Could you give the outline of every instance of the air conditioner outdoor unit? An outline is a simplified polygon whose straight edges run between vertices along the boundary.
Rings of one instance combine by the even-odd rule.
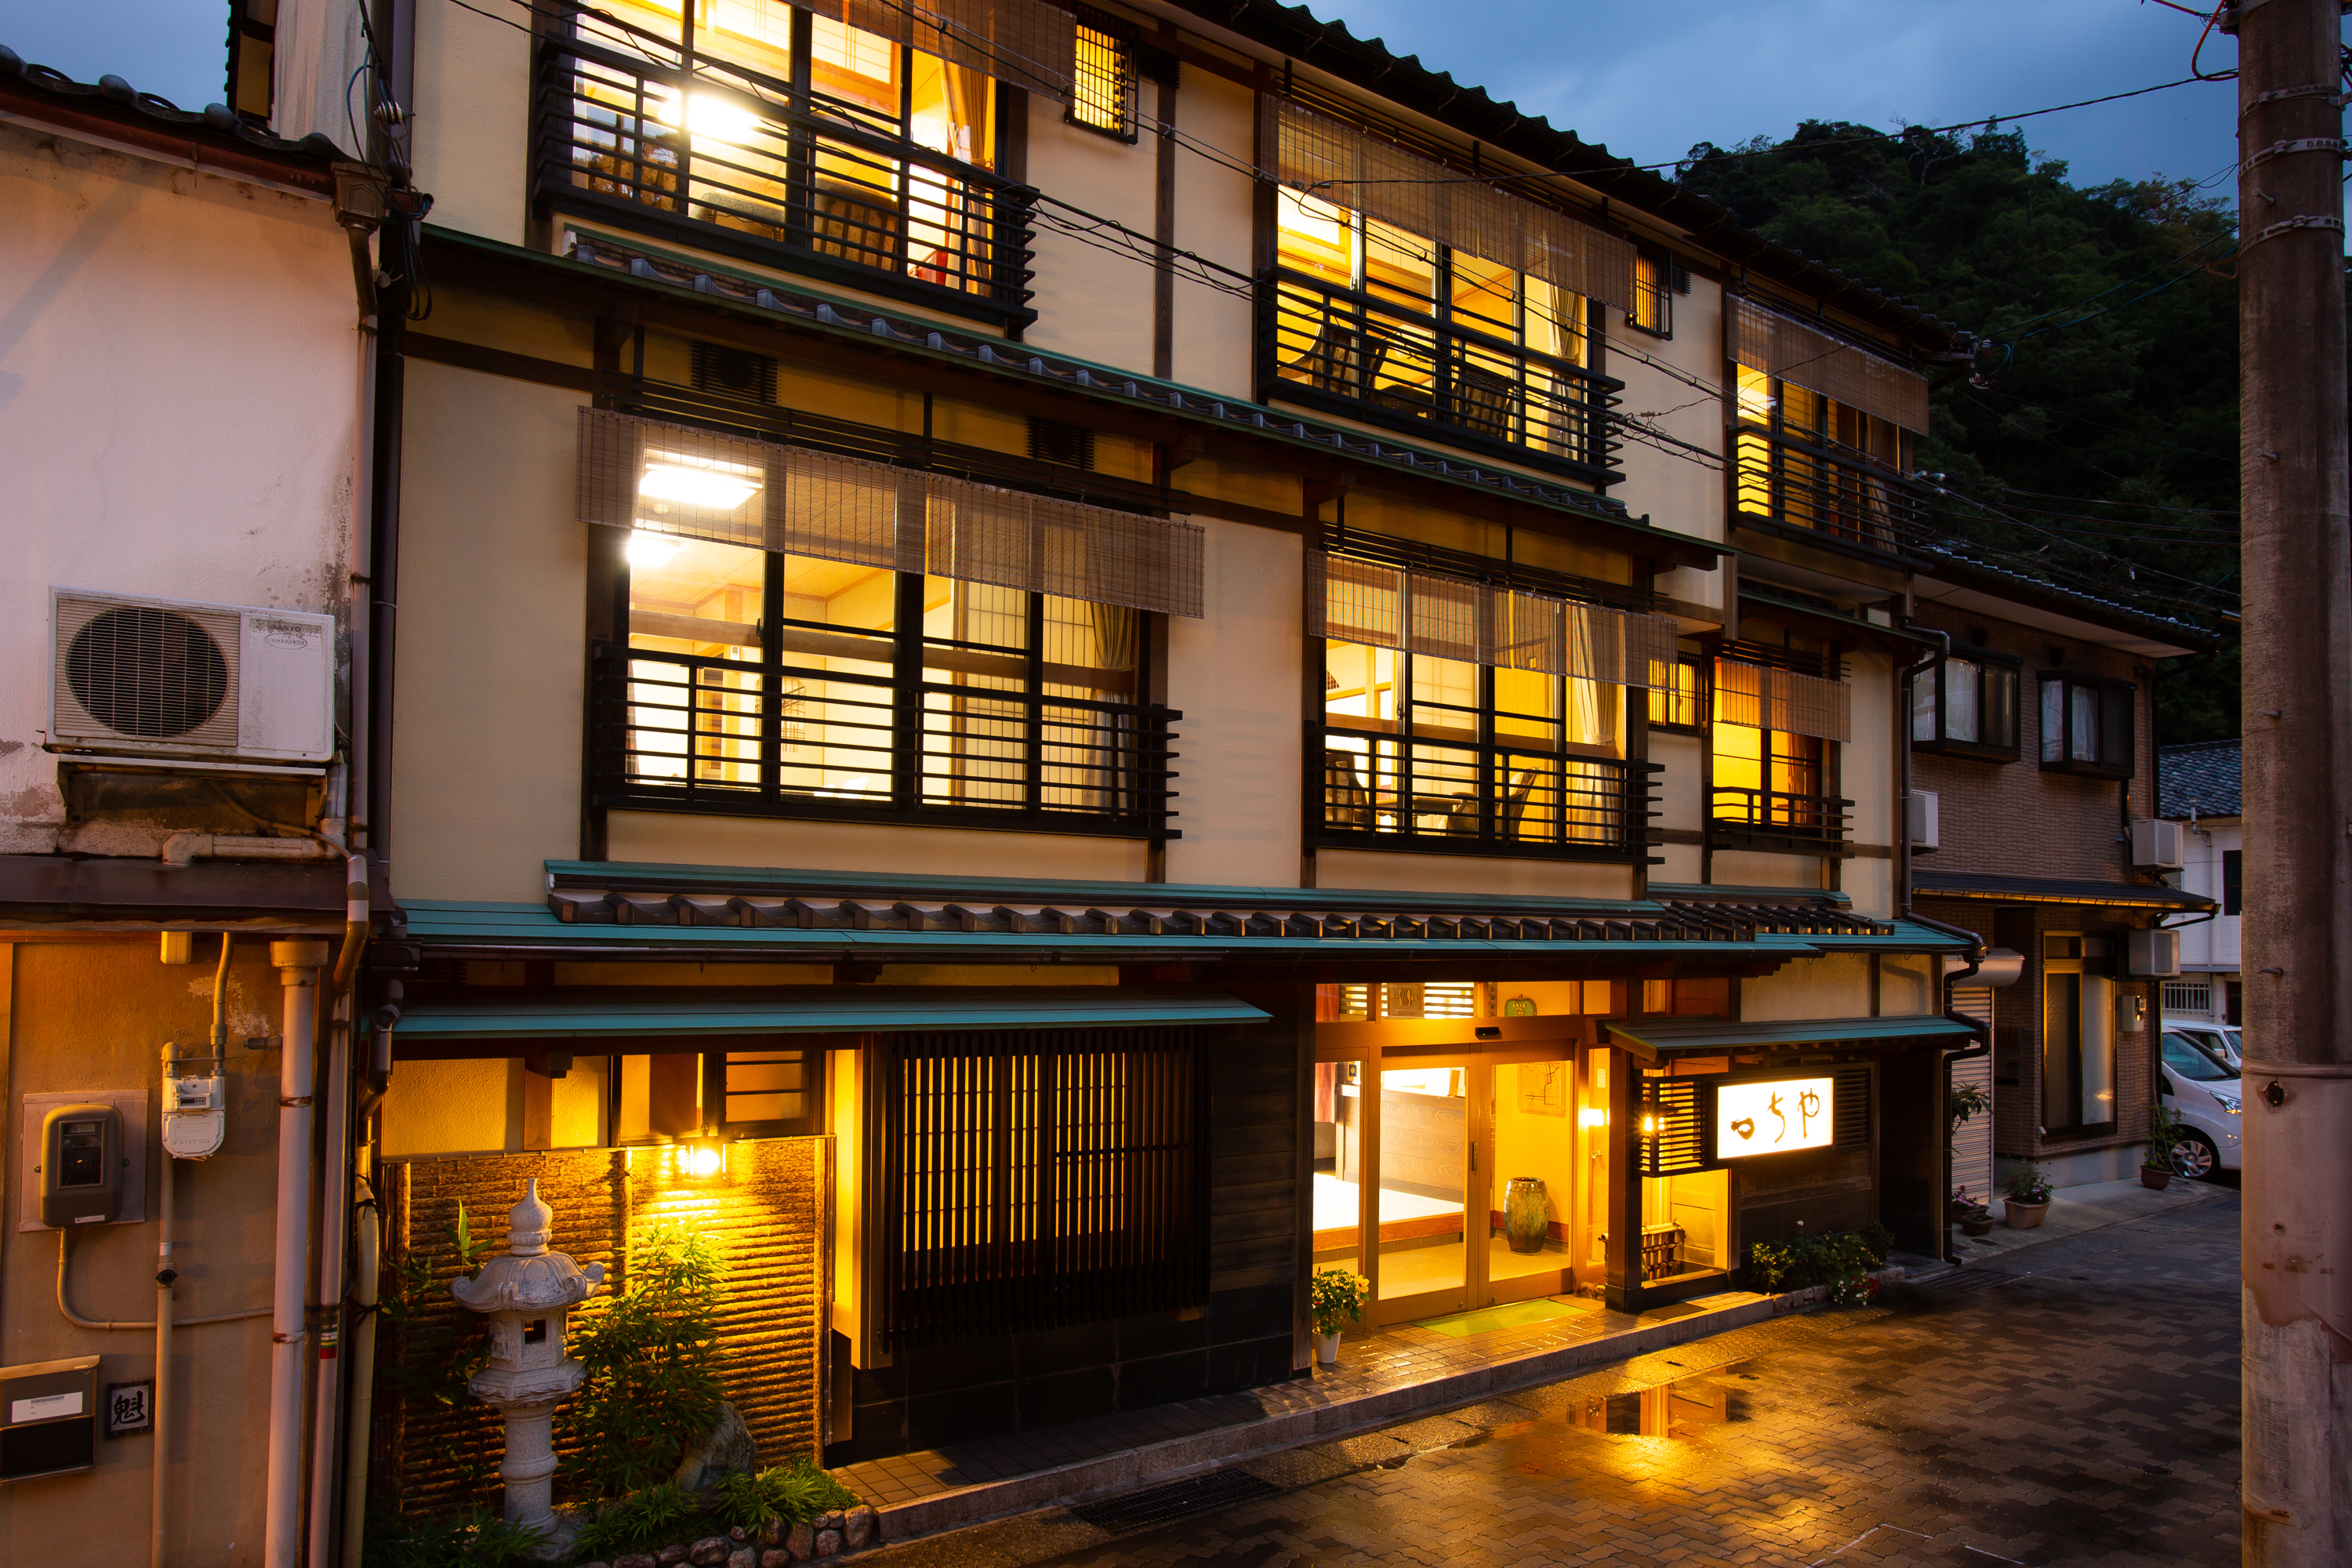
[[[2179,931],[2172,930],[2131,930],[2127,942],[2127,971],[2131,976],[2153,978],[2176,976],[2180,973]]]
[[[136,597],[63,588],[52,588],[49,750],[141,757],[321,763],[333,755],[332,693],[335,654],[331,616],[309,613]]]
[[[2137,868],[2179,869],[2184,864],[2184,826],[2178,822],[2158,819],[2138,819],[2130,824],[2130,840],[2133,864]]]
[[[1937,792],[1915,790],[1908,793],[1906,800],[1905,816],[1907,840],[1915,852],[1932,851],[1938,847],[1940,821],[1939,796]]]

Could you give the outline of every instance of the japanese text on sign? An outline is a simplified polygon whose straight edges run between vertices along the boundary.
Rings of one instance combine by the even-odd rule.
[[[1832,1079],[1824,1077],[1778,1081],[1724,1084],[1717,1089],[1715,1142],[1717,1158],[1723,1159],[1828,1146],[1832,1141]]]

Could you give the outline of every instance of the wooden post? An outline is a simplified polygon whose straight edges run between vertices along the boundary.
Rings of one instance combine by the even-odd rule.
[[[1633,1312],[1640,1310],[1643,1276],[1641,1246],[1643,1215],[1639,1126],[1641,1074],[1638,1059],[1622,1047],[1612,1047],[1608,1058],[1609,1087],[1607,1239],[1605,1257],[1606,1305],[1614,1311]]]

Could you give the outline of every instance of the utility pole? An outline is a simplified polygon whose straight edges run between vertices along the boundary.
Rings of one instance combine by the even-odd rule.
[[[2348,525],[2340,0],[2234,0],[2222,14],[2239,46],[2243,655],[2242,716],[2245,807],[2243,1200],[2242,1224],[2243,1562],[2252,1568],[2335,1568],[2352,1562],[2352,525]]]

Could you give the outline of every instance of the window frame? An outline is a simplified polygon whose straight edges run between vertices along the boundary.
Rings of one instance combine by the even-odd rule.
[[[1660,703],[1675,703],[1683,700],[1680,690],[1671,693],[1650,690],[1647,727],[1650,731],[1704,738],[1708,735],[1713,696],[1713,657],[1705,654],[1683,652],[1676,655],[1677,672],[1685,668],[1692,671],[1692,688],[1689,700],[1692,720],[1686,723],[1659,717]]]
[[[1979,646],[1957,644],[1913,673],[1911,747],[1912,751],[2006,763],[2021,758],[2022,659]],[[1955,661],[1976,666],[1977,706],[1981,737],[1984,716],[1990,711],[1987,700],[1988,677],[1995,668],[2008,672],[2012,683],[2008,742],[1971,741],[1949,737],[1948,667]],[[1916,687],[1921,679],[1932,679],[1936,733],[1925,741],[1916,736]]]
[[[2227,917],[2239,917],[2242,915],[2243,889],[2243,852],[2242,848],[2221,851],[2221,915]]]
[[[1082,4],[1074,7],[1080,53],[1073,79],[1071,98],[1065,107],[1063,122],[1126,145],[1137,144],[1140,136],[1139,31],[1133,25]],[[1088,32],[1101,39],[1116,69],[1109,94],[1117,99],[1114,121],[1106,124],[1085,118],[1079,113],[1085,81],[1084,51]]]
[[[1136,609],[1135,665],[1126,701],[1108,703],[1054,695],[1044,636],[1047,595],[1023,589],[1024,647],[1015,652],[1027,669],[1018,691],[972,690],[971,698],[1020,705],[1026,732],[1024,767],[1054,748],[1044,729],[1047,710],[1117,709],[1137,784],[1123,786],[1128,810],[941,801],[925,795],[926,766],[936,733],[926,722],[925,688],[938,685],[926,657],[935,649],[965,650],[965,643],[928,633],[923,611],[926,574],[893,572],[890,631],[887,681],[859,683],[888,693],[891,711],[888,784],[874,799],[784,789],[781,782],[788,729],[783,709],[764,716],[755,742],[761,783],[715,785],[630,773],[632,710],[649,702],[635,692],[646,680],[633,666],[678,657],[632,646],[633,571],[626,549],[630,531],[601,529],[611,554],[592,582],[587,644],[591,720],[583,738],[584,801],[593,813],[614,808],[796,820],[856,821],[1130,838],[1157,843],[1181,837],[1168,761],[1181,715],[1153,698],[1165,636],[1157,612]],[[781,632],[841,630],[795,621],[785,614],[785,551],[760,548],[762,574],[757,658],[726,664],[757,678],[759,691],[782,694],[795,673]],[[599,739],[609,731],[624,736],[616,763]],[[1155,786],[1143,782],[1155,763],[1162,771]]]
[[[2126,679],[2062,668],[2038,670],[2035,689],[2037,723],[2037,757],[2041,772],[2104,779],[2128,780],[2135,777],[2138,743],[2137,683]],[[2097,732],[2100,754],[2095,760],[2072,756],[2072,715],[2077,692],[2094,692],[2098,698]],[[2060,758],[2050,758],[2051,737],[2046,717],[2049,710],[2048,693],[2053,686],[2060,689],[2059,711],[2063,721],[2059,739]],[[2121,761],[2113,760],[2110,742],[2116,737],[2109,716],[2117,710],[2122,713]]]
[[[1669,254],[1644,247],[1636,248],[1634,284],[1637,305],[1622,313],[1625,326],[1665,342],[1674,338],[1674,280],[1679,268]],[[1656,319],[1654,322],[1641,320],[1641,302],[1646,300],[1655,306]]]

